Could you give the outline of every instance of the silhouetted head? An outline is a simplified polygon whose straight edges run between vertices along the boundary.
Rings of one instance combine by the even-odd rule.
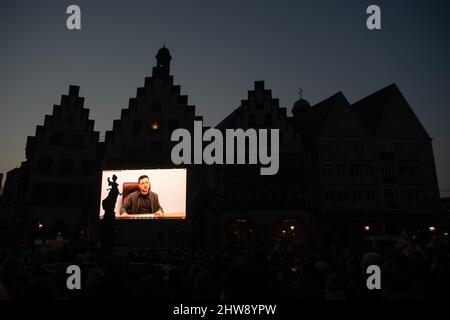
[[[23,288],[23,298],[26,300],[54,300],[56,297],[56,292],[54,286],[50,283],[48,279],[42,278],[37,279],[33,280]]]
[[[309,277],[313,277],[317,275],[317,270],[315,265],[311,260],[307,259],[304,259],[300,267],[300,275],[302,276]]]
[[[8,300],[9,296],[8,298],[8,293],[4,285],[0,282],[0,300]]]
[[[215,284],[213,276],[210,272],[206,271],[201,271],[198,275],[193,285],[194,292],[196,297],[199,298],[213,298],[215,295]]]
[[[132,291],[133,298],[138,299],[157,301],[166,301],[172,299],[172,295],[166,282],[159,278],[154,276],[146,276],[139,280],[135,285]]]
[[[221,283],[223,292],[222,293],[222,300],[239,299],[248,299],[250,298],[255,299],[267,298],[271,295],[271,290],[269,276],[267,269],[262,266],[249,263],[244,263],[235,265],[227,269],[222,276]]]
[[[86,284],[88,288],[97,288],[101,285],[104,280],[104,274],[102,270],[98,268],[94,268],[90,269]]]
[[[368,252],[364,254],[361,261],[362,272],[365,273],[368,267],[372,265],[376,265],[380,267],[381,267],[382,263],[383,263],[383,259],[381,255],[375,252]]]
[[[315,266],[316,268],[319,272],[321,276],[326,277],[328,276],[330,272],[330,268],[328,264],[329,263],[327,263],[323,261],[319,261],[321,262],[317,262]]]
[[[147,175],[143,175],[138,178],[138,186],[141,194],[145,195],[149,193],[151,187],[150,183],[149,178]]]
[[[326,283],[325,290],[325,299],[328,300],[342,300],[346,299],[346,282],[343,276],[335,273],[329,276]]]
[[[124,280],[125,276],[126,276],[128,268],[128,263],[126,259],[122,255],[117,253],[112,253],[114,254],[109,255],[105,261],[105,269],[104,267],[105,277],[106,277],[110,279],[117,279]]]
[[[115,183],[117,179],[117,177],[118,176],[114,175],[113,174],[112,179]]]

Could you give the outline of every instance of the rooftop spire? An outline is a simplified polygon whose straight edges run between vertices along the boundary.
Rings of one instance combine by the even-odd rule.
[[[169,75],[170,71],[170,62],[172,58],[170,54],[170,52],[165,46],[165,40],[164,42],[164,46],[158,50],[157,55],[156,53],[157,64],[157,68],[164,74]]]
[[[304,99],[303,98],[303,94],[304,90],[301,88],[298,89],[299,100],[295,102],[293,107],[292,112],[294,114],[294,118],[300,112],[308,110],[310,107],[310,105],[308,101]]]

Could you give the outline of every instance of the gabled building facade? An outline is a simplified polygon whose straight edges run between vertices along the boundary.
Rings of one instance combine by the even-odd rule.
[[[422,229],[427,225],[436,223],[440,217],[437,179],[431,143],[431,139],[426,132],[396,85],[391,85],[351,105],[342,93],[340,92],[311,107],[305,100],[297,102],[293,109],[294,120],[297,130],[302,138],[307,164],[307,170],[312,176],[311,183],[313,210],[319,221],[318,225],[325,243],[348,245],[352,243],[360,243],[371,236],[392,235],[396,236],[405,228],[412,232]]]
[[[171,133],[179,127],[188,130],[193,136],[195,120],[201,121],[203,117],[195,116],[195,106],[189,105],[187,96],[180,93],[180,85],[174,85],[174,79],[170,72],[170,63],[172,58],[168,49],[163,46],[156,55],[156,65],[153,69],[151,77],[146,77],[144,86],[137,89],[136,97],[130,99],[128,108],[122,109],[120,119],[114,121],[112,130],[106,132],[105,141],[101,145],[102,154],[101,159],[101,170],[124,169],[141,169],[187,167],[187,210],[189,214],[187,220],[178,221],[174,220],[168,221],[161,220],[155,221],[116,221],[116,241],[126,245],[171,246],[178,246],[185,244],[190,235],[191,221],[195,217],[197,197],[203,187],[202,180],[202,173],[203,167],[186,165],[182,166],[175,166],[171,159],[171,151],[176,142],[171,142]]]
[[[280,107],[278,99],[272,97],[272,90],[266,89],[263,81],[255,81],[253,90],[249,90],[247,99],[241,101],[241,105],[222,121],[217,128],[224,132],[228,129],[242,129],[269,130],[266,136],[270,137],[270,130],[279,130],[279,171],[274,175],[261,175],[260,169],[263,164],[253,165],[222,165],[209,169],[214,171],[215,213],[220,219],[219,236],[219,244],[231,247],[250,246],[261,246],[270,247],[280,243],[290,242],[299,245],[306,245],[307,235],[312,217],[309,210],[306,189],[306,183],[305,160],[301,145],[300,137],[296,132],[292,118],[287,116],[286,108]],[[273,152],[268,138],[267,143],[267,150]],[[257,137],[262,140],[262,135]],[[258,147],[261,142],[257,141]]]
[[[45,232],[50,235],[62,234],[70,238],[77,238],[83,236],[81,232],[86,228],[95,209],[95,202],[96,186],[98,182],[98,152],[99,133],[94,130],[94,120],[89,120],[89,109],[84,108],[84,98],[79,96],[79,86],[70,86],[68,94],[62,96],[60,105],[54,105],[52,114],[45,116],[44,125],[37,126],[35,135],[28,137],[26,145],[26,161],[22,163],[21,170],[24,177],[24,184],[20,192],[22,208],[17,217],[25,237],[38,232]]]
[[[171,53],[163,46],[156,55],[156,65],[127,107],[121,111],[120,119],[114,121],[103,142],[99,142],[99,134],[93,129],[94,121],[88,119],[89,110],[83,107],[84,99],[78,96],[79,87],[71,86],[69,92],[45,119],[44,125],[37,127],[35,136],[27,138],[26,159],[20,169],[20,199],[15,218],[24,234],[29,234],[41,225],[54,235],[60,232],[72,239],[98,222],[101,170],[187,167],[187,220],[117,221],[115,232],[117,244],[158,247],[183,246],[218,248],[226,247],[239,248],[262,246],[266,248],[289,246],[330,248],[331,243],[337,247],[360,243],[372,235],[398,235],[404,227],[412,231],[431,223],[435,224],[440,218],[438,188],[431,139],[396,85],[390,85],[353,104],[340,92],[312,106],[302,97],[295,103],[290,117],[262,81],[256,81],[246,97],[234,111],[215,127],[223,133],[230,129],[279,130],[279,169],[276,175],[260,175],[261,164],[173,165],[171,151],[176,142],[170,141],[173,130],[182,127],[194,135],[194,122],[203,118],[195,114],[195,107],[188,104],[188,97],[181,94],[170,73]]]

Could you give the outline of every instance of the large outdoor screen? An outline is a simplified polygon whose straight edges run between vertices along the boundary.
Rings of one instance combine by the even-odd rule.
[[[108,216],[118,219],[185,219],[186,215],[186,169],[142,169],[140,170],[108,170],[102,172],[101,193],[99,216],[102,219]]]

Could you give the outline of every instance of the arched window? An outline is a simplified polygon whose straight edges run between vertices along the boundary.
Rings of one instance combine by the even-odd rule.
[[[235,219],[229,224],[226,230],[225,235],[225,246],[232,248],[241,248],[245,249],[249,248],[256,247],[258,243],[258,239],[256,227],[250,222],[246,219]]]
[[[274,241],[282,246],[292,245],[295,246],[302,244],[302,226],[297,220],[293,219],[284,219],[279,222],[276,226],[274,232]]]

